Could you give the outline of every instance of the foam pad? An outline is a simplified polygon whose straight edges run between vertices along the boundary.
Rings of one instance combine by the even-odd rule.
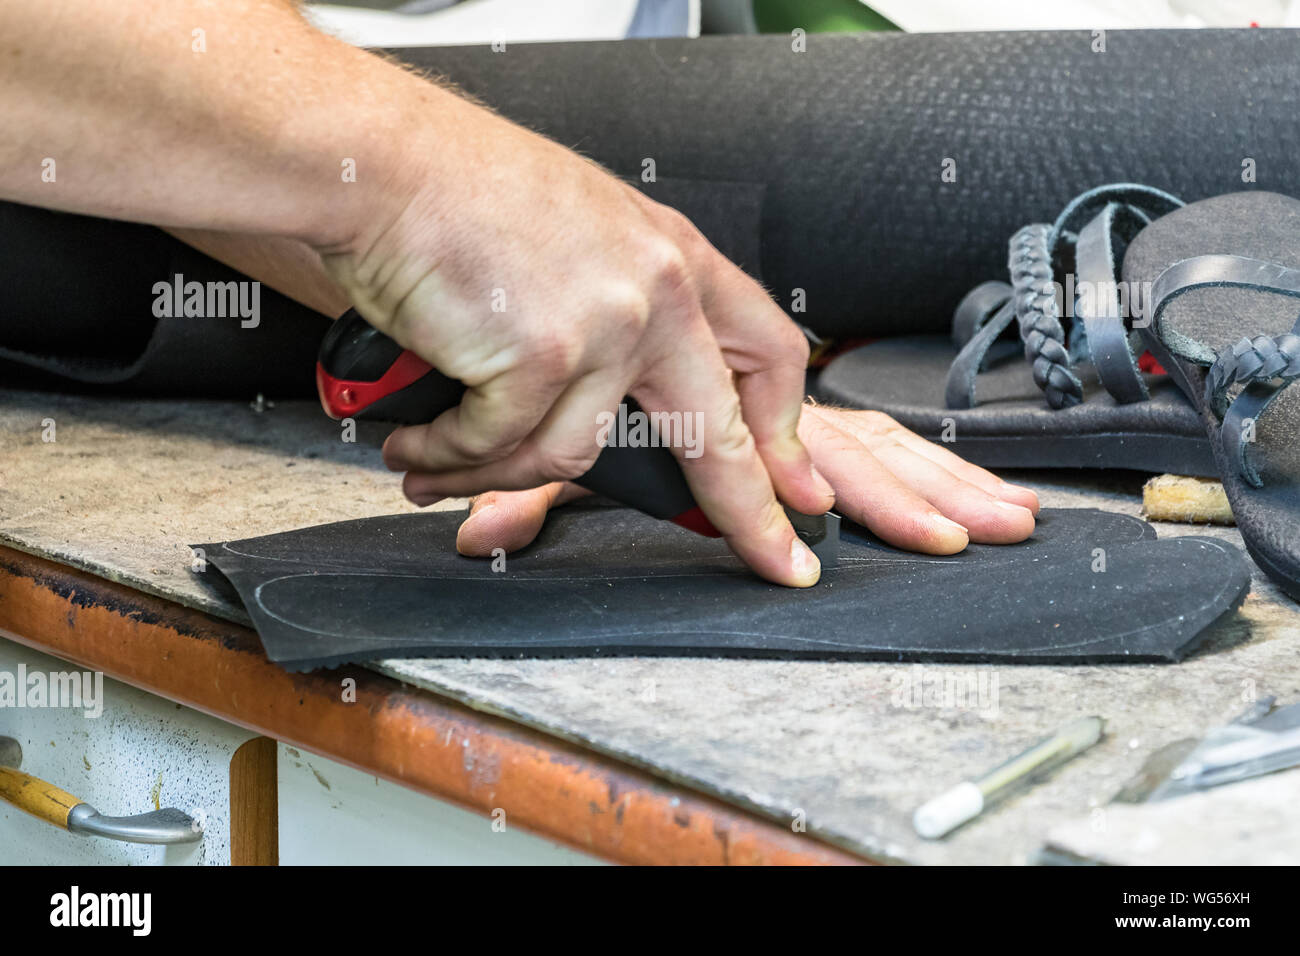
[[[1208,538],[1155,539],[1151,527],[1137,518],[1092,510],[1043,511],[1033,537],[1018,545],[970,547],[958,556],[932,557],[897,551],[855,526],[844,525],[839,561],[812,589],[792,590],[765,583],[748,572],[718,539],[706,539],[627,509],[586,505],[552,513],[537,540],[494,572],[491,561],[460,557],[452,547],[463,513],[426,513],[350,521],[241,541],[203,545],[209,560],[238,591],[271,659],[293,671],[393,656],[567,656],[644,655],[1025,662],[1176,661],[1194,647],[1205,628],[1243,598],[1250,580],[1239,550]]]

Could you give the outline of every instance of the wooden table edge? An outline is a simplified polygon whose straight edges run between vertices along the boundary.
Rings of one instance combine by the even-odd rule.
[[[357,666],[293,675],[267,660],[254,631],[82,571],[0,545],[0,635],[246,728],[485,815],[504,809],[507,823],[603,859],[626,864],[862,864],[870,861],[705,795],[674,785],[614,759]]]

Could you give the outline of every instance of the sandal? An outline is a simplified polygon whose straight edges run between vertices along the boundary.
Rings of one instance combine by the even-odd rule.
[[[1290,387],[1300,373],[1300,202],[1273,192],[1241,192],[1196,202],[1150,225],[1131,244],[1124,259],[1124,279],[1150,289],[1144,309],[1151,323],[1141,332],[1152,351],[1198,409],[1229,502],[1247,549],[1260,567],[1290,596],[1300,600],[1300,391]]]
[[[1115,275],[1129,242],[1153,222],[1183,206],[1180,200],[1160,190],[1131,184],[1114,184],[1087,191],[1070,202],[1053,224],[1026,225],[1011,238],[1009,253],[1010,282],[985,282],[970,292],[956,309],[951,337],[917,336],[879,340],[838,357],[824,370],[816,387],[817,396],[832,402],[881,411],[922,436],[950,445],[965,458],[984,467],[1076,467],[1121,468],[1206,476],[1218,473],[1196,410],[1166,375],[1141,370],[1141,347],[1124,320],[1135,300]],[[1062,301],[1071,305],[1063,318]]]

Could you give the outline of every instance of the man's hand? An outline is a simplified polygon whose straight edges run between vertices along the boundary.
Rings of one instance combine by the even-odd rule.
[[[455,122],[456,137],[428,150],[436,159],[415,164],[402,175],[412,189],[391,218],[378,208],[374,222],[340,251],[323,250],[324,265],[369,322],[468,388],[459,406],[426,425],[399,429],[385,443],[385,462],[407,473],[403,490],[419,505],[490,489],[525,489],[586,473],[599,453],[600,418],[629,394],[647,411],[693,416],[702,426],[697,458],[673,448],[699,505],[738,555],[762,576],[779,583],[804,587],[818,580],[818,562],[790,527],[777,499],[803,512],[822,513],[833,505],[832,487],[817,473],[796,433],[808,347],[802,335],[757,284],[719,254],[683,216],[646,198],[573,152],[458,99],[441,106],[442,123]]]
[[[815,558],[794,534],[776,499],[807,513],[825,511],[833,497],[796,435],[805,346],[797,330],[754,283],[726,261],[679,215],[652,203],[583,158],[395,64],[311,29],[292,0],[44,0],[0,5],[0,197],[61,209],[152,223],[221,248],[220,232],[258,237],[269,256],[297,241],[314,251],[368,320],[469,388],[461,405],[428,426],[396,432],[386,448],[389,465],[409,472],[405,490],[418,502],[495,487],[519,488],[580,475],[597,455],[598,418],[630,393],[648,410],[702,415],[703,454],[680,462],[698,502],[735,551],[763,576],[788,585],[812,585],[820,573]],[[270,270],[291,278],[302,273],[300,263]]]
[[[897,547],[929,554],[952,554],[961,550],[969,543],[1015,543],[1033,532],[1039,500],[1032,490],[1006,483],[987,471],[964,461],[943,447],[920,438],[881,413],[806,404],[798,429],[818,468],[829,478],[838,498],[837,510]],[[488,493],[472,499],[470,515],[461,526],[456,548],[468,556],[489,556],[495,547],[514,552],[531,542],[540,530],[548,510],[587,493],[569,483],[554,483],[525,491]]]

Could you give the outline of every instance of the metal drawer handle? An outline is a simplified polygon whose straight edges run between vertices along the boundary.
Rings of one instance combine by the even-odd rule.
[[[167,808],[132,816],[120,817],[103,816],[96,809],[72,795],[38,778],[9,766],[0,765],[0,799],[43,820],[74,833],[132,843],[153,844],[182,844],[198,842],[203,836],[201,824],[179,809]]]
[[[118,817],[104,816],[88,804],[80,803],[68,813],[67,828],[70,832],[132,843],[165,845],[195,843],[202,840],[203,832],[197,821],[180,809],[165,808],[132,816]]]

